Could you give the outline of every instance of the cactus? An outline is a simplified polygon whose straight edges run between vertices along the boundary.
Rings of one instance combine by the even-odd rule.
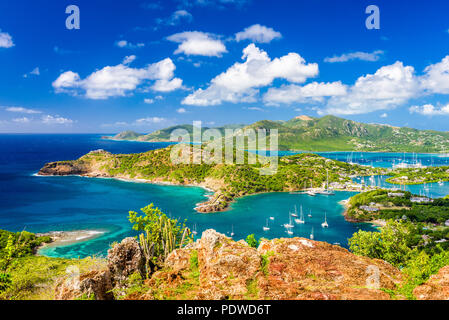
[[[151,205],[141,210],[146,214],[143,217],[139,216],[134,212],[130,212],[130,222],[134,223],[133,229],[144,231],[139,236],[139,243],[145,259],[145,267],[148,276],[156,268],[161,265],[171,252],[178,248],[181,248],[194,240],[191,233],[184,223],[180,223],[175,219],[170,219],[157,208]]]

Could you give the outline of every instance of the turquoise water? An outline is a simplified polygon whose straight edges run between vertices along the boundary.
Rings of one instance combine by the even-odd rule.
[[[392,168],[394,163],[399,163],[403,162],[409,164],[413,164],[417,161],[421,163],[425,166],[449,166],[449,154],[433,154],[421,153],[417,154],[411,153],[396,153],[374,152],[312,152],[314,153],[327,158],[345,162],[351,162],[363,165],[367,165],[380,168]],[[278,156],[286,156],[304,153],[305,152],[285,151],[278,151]]]
[[[444,197],[449,194],[449,182],[443,182],[442,184],[436,183],[431,183],[424,185],[407,185],[403,186],[386,182],[388,176],[376,176],[373,184],[369,182],[368,178],[358,178],[352,179],[359,183],[364,180],[367,185],[371,185],[378,186],[384,188],[396,188],[400,189],[401,188],[409,191],[414,194],[421,195],[433,198],[439,198]]]
[[[244,238],[253,232],[258,237],[272,238],[289,236],[282,225],[288,222],[288,212],[302,205],[306,216],[306,225],[295,226],[293,236],[309,237],[313,226],[316,240],[347,245],[347,238],[359,229],[373,230],[372,226],[365,224],[353,224],[345,221],[342,215],[343,209],[337,202],[350,197],[354,193],[340,192],[333,196],[322,196],[312,197],[285,193],[261,194],[238,199],[227,212],[204,215],[196,213],[193,208],[204,199],[207,192],[200,188],[165,186],[126,182],[110,179],[95,179],[76,177],[38,177],[33,175],[48,161],[75,159],[92,150],[101,148],[114,153],[136,153],[164,147],[168,144],[156,143],[121,142],[100,139],[100,135],[0,135],[0,224],[0,228],[13,231],[27,230],[33,232],[84,230],[95,230],[104,232],[96,238],[75,244],[57,247],[48,247],[41,252],[47,255],[58,257],[83,257],[95,254],[104,257],[110,244],[127,236],[135,235],[127,219],[129,210],[137,211],[152,202],[170,216],[187,220],[190,227],[195,225],[199,234],[205,229],[212,228],[229,235],[233,225],[236,240]],[[326,211],[330,229],[320,228]],[[270,231],[264,232],[263,227],[269,217],[274,217],[275,221],[269,220]],[[310,209],[313,216],[310,220],[307,216]],[[437,191],[442,195],[447,191]]]

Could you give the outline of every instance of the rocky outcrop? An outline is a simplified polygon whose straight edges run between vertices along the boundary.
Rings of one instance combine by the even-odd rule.
[[[144,265],[145,263],[143,255],[139,245],[136,239],[130,237],[124,239],[121,243],[115,244],[112,248],[108,250],[108,267],[110,272],[113,277],[113,281],[116,283],[124,281],[129,276],[134,273],[139,272],[142,276],[144,273]]]
[[[401,279],[400,271],[383,261],[353,255],[345,249],[325,243],[298,238],[278,239],[262,242],[258,249],[250,247],[243,241],[237,242],[213,230],[206,230],[198,241],[186,248],[174,251],[168,258],[164,269],[154,274],[151,280],[147,282],[149,293],[141,298],[152,299],[155,291],[172,292],[183,285],[187,279],[191,278],[192,269],[191,256],[197,256],[198,266],[198,287],[191,287],[189,299],[295,299],[352,300],[361,299],[372,300],[391,299],[382,289],[394,289]],[[173,296],[172,298],[186,298]]]
[[[114,297],[112,293],[113,285],[112,286],[111,276],[108,270],[96,270],[77,276],[71,276],[57,281],[55,289],[55,300],[71,300],[84,299],[107,300],[112,300]]]
[[[41,168],[38,174],[44,176],[57,176],[78,175],[84,175],[89,173],[89,169],[82,164],[77,163],[73,162],[53,162],[45,164],[43,168]]]
[[[132,238],[126,238],[120,243],[115,245],[108,251],[107,264],[107,268],[92,271],[79,275],[78,270],[68,270],[67,277],[57,280],[55,288],[55,300],[62,300],[93,299],[98,300],[110,300],[114,299],[114,293],[120,295],[125,291],[127,284],[127,278],[134,273],[143,273],[144,263],[142,253],[136,239]]]
[[[413,293],[415,297],[419,300],[449,300],[449,266],[446,266],[439,271],[436,275],[431,276],[429,280],[424,284],[414,289]]]

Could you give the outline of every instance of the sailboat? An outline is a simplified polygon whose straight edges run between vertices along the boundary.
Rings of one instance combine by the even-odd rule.
[[[313,183],[311,180],[311,189],[305,192],[307,195],[312,196],[316,196],[316,192],[313,191]]]
[[[273,221],[276,219],[273,217],[268,218]]]
[[[295,206],[295,212],[290,214],[292,215],[290,216],[297,217],[298,217],[296,204]]]
[[[328,228],[329,226],[327,222],[327,215],[325,212],[325,221],[320,225],[324,228]]]
[[[293,231],[289,228],[288,230],[287,228],[287,234],[289,235],[293,235]]]
[[[311,234],[310,235],[310,239],[313,240],[314,240],[314,230],[312,226]]]
[[[263,227],[264,232],[265,231],[269,231],[270,229],[268,221],[268,218],[266,221],[266,226]]]
[[[284,227],[288,229],[293,228],[294,226],[292,223],[292,218],[290,214],[289,215],[289,222],[288,224],[284,224]]]
[[[438,183],[438,185],[442,186],[444,184],[442,180],[441,179]]]
[[[232,224],[231,232],[230,236],[231,235],[232,238],[235,234],[234,233],[233,225]]]
[[[326,195],[335,195],[335,192],[329,189],[329,183],[328,170],[326,170],[327,174],[326,187],[326,189],[320,192],[319,193],[319,194]]]
[[[196,229],[197,229],[196,226],[196,224],[195,224],[193,229],[192,234],[196,236],[198,233]]]
[[[311,208],[309,211],[308,217],[311,218],[312,218]]]
[[[305,224],[304,214],[303,213],[303,209],[301,205],[300,210],[300,217],[299,219],[295,219],[295,223],[300,224]]]

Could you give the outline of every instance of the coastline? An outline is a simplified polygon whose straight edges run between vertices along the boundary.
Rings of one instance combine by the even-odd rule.
[[[36,249],[36,255],[40,256],[42,250],[46,248],[61,247],[87,241],[92,240],[101,236],[107,232],[104,230],[75,230],[73,231],[52,231],[44,233],[37,233],[36,236],[47,236],[51,238],[53,242],[43,244]]]

